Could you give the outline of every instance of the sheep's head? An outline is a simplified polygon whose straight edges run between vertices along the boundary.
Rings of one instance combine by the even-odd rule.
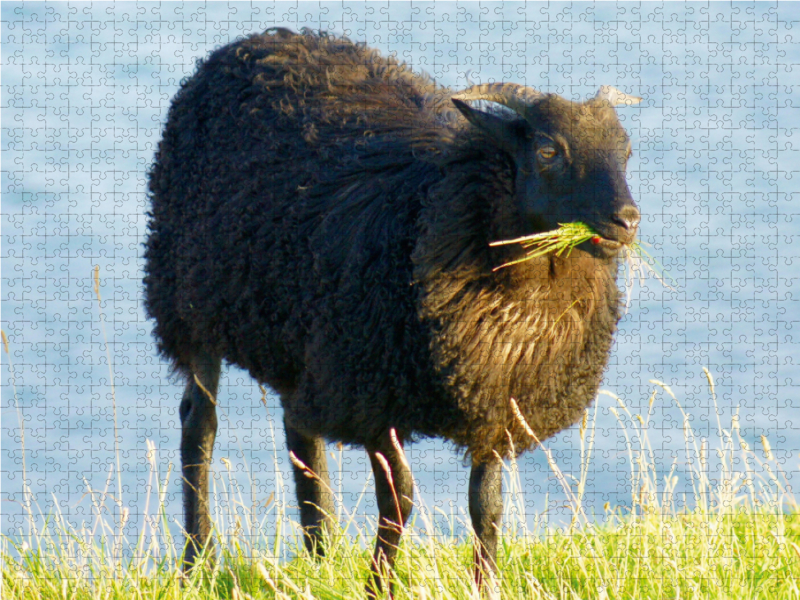
[[[631,152],[630,140],[617,117],[614,106],[637,103],[642,99],[627,95],[609,86],[603,86],[595,97],[583,103],[574,103],[554,94],[545,94],[517,84],[486,84],[472,87],[452,97],[453,103],[472,125],[480,129],[500,148],[512,157],[516,166],[516,207],[520,220],[520,231],[514,233],[523,235],[556,229],[560,223],[585,222],[604,239],[591,250],[607,256],[615,255],[622,246],[635,240],[640,215],[626,182],[625,171]],[[512,110],[513,117],[496,112],[485,112],[469,106],[464,100],[484,100],[498,103]]]

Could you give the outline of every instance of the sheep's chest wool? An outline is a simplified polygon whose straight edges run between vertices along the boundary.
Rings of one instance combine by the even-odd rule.
[[[467,283],[464,276],[439,276],[425,286],[421,299],[421,316],[430,328],[431,358],[440,397],[458,407],[451,431],[441,430],[432,433],[446,436],[467,449],[478,460],[495,452],[506,454],[513,448],[519,454],[535,442],[511,410],[510,398],[514,398],[526,422],[541,441],[578,421],[596,395],[609,355],[620,312],[619,294],[615,280],[617,264],[611,263],[599,266],[590,261],[575,261],[554,267],[568,269],[558,278],[551,278],[554,268],[551,262],[565,262],[549,257],[524,268],[526,285],[510,290],[481,279]]]
[[[364,446],[372,461],[380,516],[369,594],[379,591],[396,554],[402,528],[412,509],[413,484],[402,446],[420,435],[443,436],[472,455],[469,498],[476,543],[476,579],[494,568],[502,504],[500,456],[529,447],[533,441],[510,410],[512,397],[537,437],[544,439],[576,421],[598,390],[619,316],[618,252],[635,239],[639,214],[624,177],[631,144],[612,107],[633,98],[607,87],[582,104],[513,83],[478,85],[457,94],[364,46],[326,34],[276,29],[223,46],[202,62],[174,98],[149,180],[152,204],[145,254],[145,301],[161,351],[186,381],[180,412],[188,567],[211,542],[208,472],[216,433],[216,396],[222,360],[241,366],[280,395],[307,549],[321,554],[333,511],[324,441],[336,440]],[[554,229],[572,221],[586,224],[597,244],[582,244],[569,255],[538,257],[498,270],[523,255],[515,244],[494,248],[489,243]],[[466,103],[478,99],[504,108],[483,110]]]

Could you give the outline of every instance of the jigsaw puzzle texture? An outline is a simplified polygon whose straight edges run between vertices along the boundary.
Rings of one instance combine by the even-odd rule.
[[[183,388],[158,356],[142,304],[142,245],[146,232],[146,175],[178,84],[194,72],[196,60],[241,36],[273,27],[324,29],[393,55],[455,90],[482,82],[512,81],[581,101],[606,84],[644,98],[641,104],[617,110],[634,144],[628,183],[643,216],[639,234],[672,280],[667,288],[652,278],[635,283],[602,387],[615,395],[599,395],[594,453],[586,479],[584,504],[601,519],[605,505],[631,505],[629,461],[631,415],[652,413],[649,435],[660,478],[685,472],[695,455],[685,453],[685,418],[696,432],[688,446],[718,439],[718,422],[728,429],[736,412],[742,437],[755,449],[764,435],[790,485],[796,482],[800,449],[800,337],[797,332],[800,226],[798,77],[800,70],[800,10],[796,4],[712,3],[238,3],[24,3],[2,4],[2,326],[8,338],[2,377],[2,533],[13,534],[26,527],[22,472],[43,513],[56,510],[72,523],[90,522],[95,510],[86,489],[108,490],[120,503],[108,503],[111,511],[129,510],[127,535],[137,537],[147,501],[155,493],[150,460],[163,478],[174,465],[164,498],[176,535],[181,514],[178,406]],[[223,370],[213,484],[224,513],[227,486],[238,486],[244,505],[265,513],[272,498],[291,507],[294,501],[278,398],[268,389],[266,398],[245,372],[233,367]],[[423,440],[408,449],[421,501],[458,521],[466,515],[468,470],[461,456],[440,440]],[[571,519],[562,484],[553,474],[541,449],[520,458],[522,519],[563,524]],[[355,508],[371,472],[363,450],[331,448],[340,464],[331,463],[334,486],[348,508]],[[577,426],[545,442],[563,473],[580,478],[579,432]],[[369,489],[355,512],[374,514],[374,498]],[[716,409],[702,367],[708,368],[716,383]],[[683,410],[650,379],[668,384]],[[678,484],[692,504],[691,478]]]

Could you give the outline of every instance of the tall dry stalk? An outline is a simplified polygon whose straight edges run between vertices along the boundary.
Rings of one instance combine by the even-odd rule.
[[[16,379],[10,352],[8,339],[4,330],[0,330],[0,334],[5,352],[6,352],[15,404],[20,428],[21,456],[22,463],[23,501],[28,514],[29,528],[29,538],[28,543],[32,545],[31,533],[38,538],[38,532],[32,510],[32,492],[27,482],[26,454],[25,439],[25,429],[24,418],[16,386]]]
[[[120,511],[119,531],[115,545],[115,554],[119,550],[118,562],[121,563],[121,556],[123,530],[127,520],[127,510],[123,505],[123,490],[121,482],[121,470],[119,440],[117,409],[113,364],[105,324],[105,317],[102,308],[102,301],[100,289],[99,265],[95,265],[93,273],[93,287],[98,306],[101,328],[106,354],[109,371],[113,416],[114,449],[116,462],[117,480],[117,495],[116,502]]]

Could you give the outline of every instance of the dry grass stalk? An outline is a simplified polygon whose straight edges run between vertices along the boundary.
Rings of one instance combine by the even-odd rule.
[[[380,452],[376,452],[375,456],[383,469],[386,475],[388,483],[392,492],[393,498],[397,512],[398,518],[396,526],[398,531],[402,534],[404,526],[401,509],[393,479],[391,468],[387,460]],[[391,525],[391,523],[387,523],[387,525]]]
[[[581,222],[559,223],[558,229],[507,240],[502,240],[489,243],[493,247],[514,244],[518,244],[529,250],[523,257],[503,264],[494,268],[494,271],[552,253],[559,257],[565,253],[568,258],[574,248],[588,241],[596,244],[601,242],[603,238],[588,225]],[[634,281],[642,282],[646,274],[652,274],[665,288],[674,289],[664,281],[664,270],[655,258],[642,247],[645,243],[637,240],[629,244],[624,245],[622,249],[624,260],[627,266],[626,283],[626,304],[629,305]],[[658,271],[652,267],[651,262],[660,266]]]

